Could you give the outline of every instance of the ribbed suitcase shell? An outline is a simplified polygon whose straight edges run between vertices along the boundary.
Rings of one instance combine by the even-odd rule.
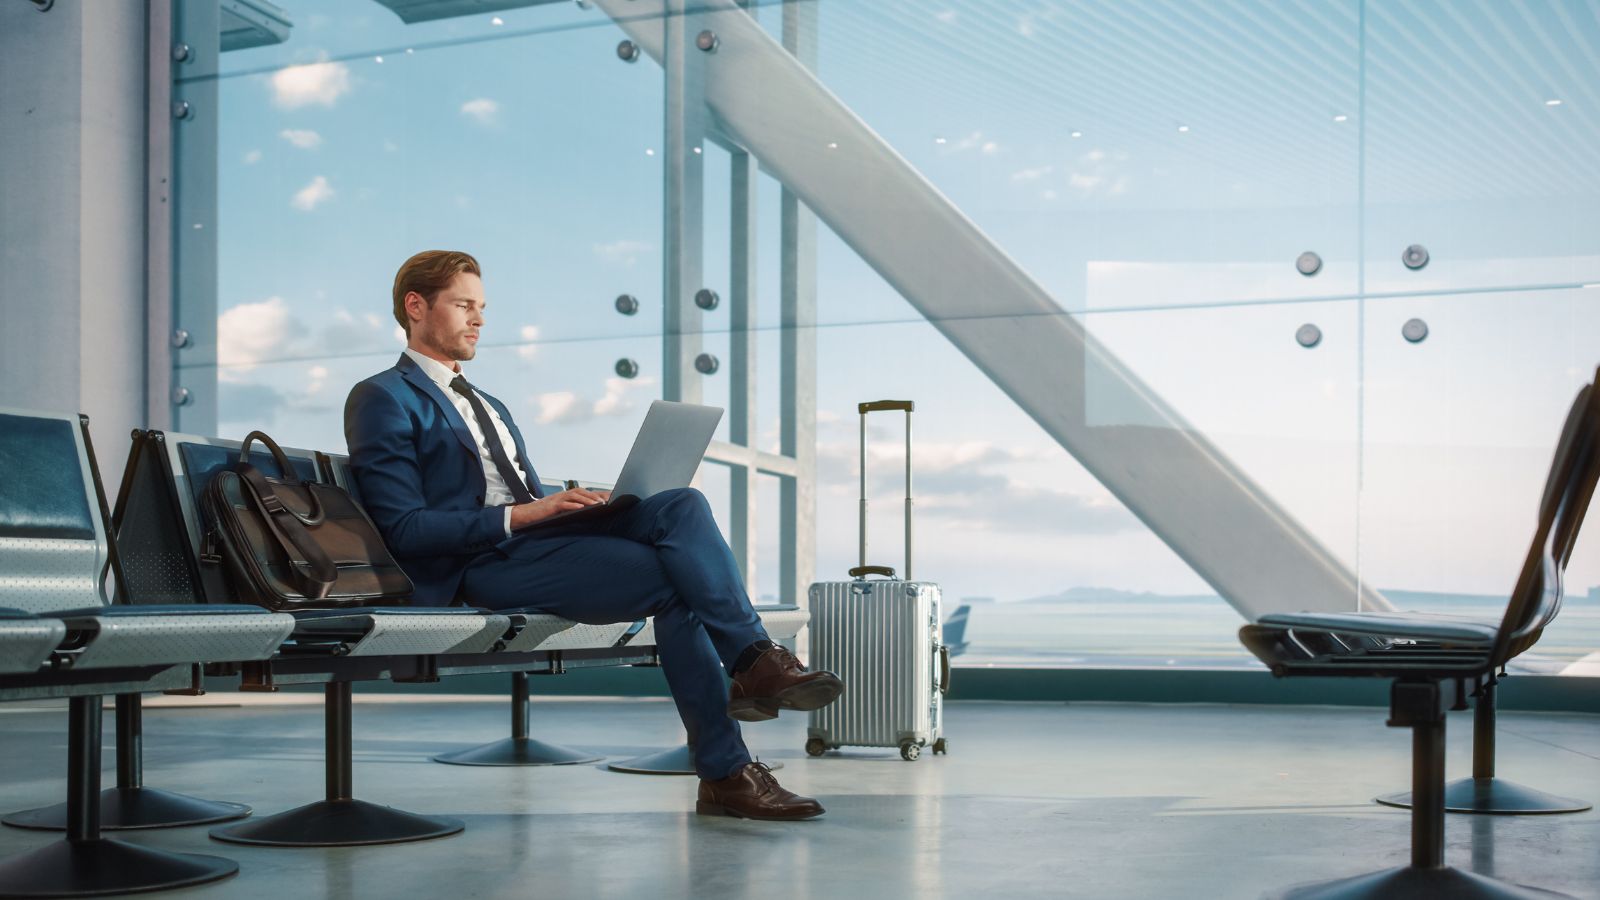
[[[845,684],[844,694],[835,702],[810,714],[808,737],[822,740],[830,749],[842,746],[900,747],[909,742],[921,746],[938,740],[942,735],[942,703],[938,651],[942,636],[941,593],[938,584],[889,580],[858,580],[812,583],[809,592],[810,628],[809,667],[836,672]]]

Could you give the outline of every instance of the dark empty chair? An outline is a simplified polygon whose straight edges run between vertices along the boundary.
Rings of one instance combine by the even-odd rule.
[[[1536,642],[1560,606],[1563,575],[1600,472],[1600,396],[1590,384],[1580,390],[1563,427],[1540,504],[1536,532],[1500,623],[1482,624],[1446,616],[1395,613],[1273,614],[1241,629],[1241,641],[1279,677],[1312,676],[1392,678],[1389,726],[1409,728],[1413,731],[1412,851],[1411,865],[1347,879],[1292,889],[1286,896],[1348,898],[1389,896],[1488,897],[1530,896],[1529,891],[1443,865],[1445,726],[1442,687],[1453,687],[1457,696],[1482,688],[1507,661]]]

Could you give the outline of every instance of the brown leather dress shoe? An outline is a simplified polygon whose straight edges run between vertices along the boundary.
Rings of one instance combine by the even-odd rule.
[[[700,782],[696,810],[700,815],[723,815],[741,818],[768,820],[796,820],[812,818],[824,814],[824,808],[813,799],[797,795],[783,788],[765,764],[753,762],[747,764],[732,775],[721,780]]]
[[[776,718],[780,709],[801,710],[816,710],[836,700],[842,692],[843,684],[838,676],[828,671],[809,672],[790,651],[780,645],[776,645],[760,655],[752,665],[732,678],[728,716],[746,722],[756,722]]]

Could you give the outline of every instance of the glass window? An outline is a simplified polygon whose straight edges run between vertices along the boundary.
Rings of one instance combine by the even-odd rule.
[[[180,249],[180,307],[215,309],[215,359],[206,329],[180,357],[184,379],[217,396],[217,429],[232,437],[263,426],[288,445],[341,448],[343,399],[353,383],[392,364],[401,346],[389,291],[398,263],[426,247],[464,248],[484,264],[488,327],[468,377],[507,403],[545,477],[612,480],[647,402],[668,392],[664,270],[679,237],[717,304],[686,319],[715,371],[687,371],[686,392],[730,410],[744,395],[735,363],[736,253],[753,246],[753,446],[780,453],[785,338],[815,344],[815,381],[798,387],[815,406],[815,516],[801,542],[816,558],[796,581],[841,579],[857,561],[858,401],[915,400],[915,577],[943,585],[947,614],[964,607],[958,665],[1255,666],[1234,635],[1247,616],[1277,610],[1394,606],[1497,616],[1528,544],[1538,491],[1564,409],[1600,358],[1600,83],[1594,71],[1600,24],[1583,0],[1470,5],[1409,0],[992,3],[976,0],[696,4],[669,22],[659,0],[548,3],[355,0],[252,2],[224,9],[219,63],[179,69],[180,87],[216,87],[215,203],[214,264]],[[903,568],[901,418],[882,414],[869,422],[869,562]],[[1587,537],[1567,574],[1572,603],[1524,665],[1557,672],[1600,652],[1600,574]],[[756,598],[784,598],[781,481],[769,471],[754,478]],[[717,47],[684,51],[691,146],[669,148],[671,79],[657,58],[677,29],[717,33]],[[746,150],[758,162],[751,232],[735,228],[733,171]],[[699,479],[730,537],[736,478],[713,465]],[[814,246],[783,231],[784,187],[818,214]],[[785,278],[814,300],[814,329],[783,331]],[[782,50],[786,16],[804,24],[801,58],[815,58],[814,80]],[[179,171],[180,188],[206,189],[207,169]],[[683,153],[685,193],[672,192],[672,150]]]

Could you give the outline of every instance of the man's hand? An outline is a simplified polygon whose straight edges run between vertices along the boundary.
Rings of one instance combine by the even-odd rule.
[[[557,513],[578,509],[607,501],[610,496],[610,491],[597,491],[580,488],[573,488],[531,502],[512,506],[511,527],[513,531],[530,525]]]

